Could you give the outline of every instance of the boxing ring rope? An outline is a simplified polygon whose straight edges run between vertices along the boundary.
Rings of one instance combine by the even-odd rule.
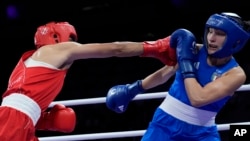
[[[96,104],[105,103],[106,101],[106,97],[101,97],[99,98],[91,98],[83,99],[71,100],[55,101],[50,104],[49,107],[51,107],[56,104],[61,103],[59,104],[64,104],[66,106],[75,106],[79,105]],[[140,100],[153,99],[164,98],[166,96],[168,92],[156,92],[154,93],[149,93],[139,94],[132,100]],[[250,89],[250,84],[246,84],[248,85],[243,85],[238,89],[236,90],[239,91],[249,91]]]
[[[130,137],[143,136],[146,130],[135,130],[133,131],[124,131],[116,132],[96,133],[87,134],[73,135],[58,136],[46,137],[41,137],[40,136],[39,141],[59,141],[57,140],[64,141],[70,141],[89,140],[118,138],[125,137]],[[60,103],[65,105],[66,106],[86,105],[89,104],[96,104],[105,103],[106,101],[106,97],[102,97],[98,98],[92,98],[82,99],[72,100],[56,101],[52,102],[49,107],[51,107],[56,104]],[[139,94],[132,100],[140,100],[151,99],[164,98],[167,94],[169,92],[157,92],[155,93],[149,93]],[[230,129],[230,125],[239,125],[241,124],[246,125],[250,125],[250,122],[241,122],[237,123],[217,124],[218,131],[223,131],[228,130]],[[237,88],[237,92],[242,91],[249,91],[250,89],[250,84],[246,84],[248,85],[242,85],[238,90]]]

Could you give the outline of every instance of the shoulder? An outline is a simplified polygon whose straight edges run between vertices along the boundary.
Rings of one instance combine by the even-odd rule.
[[[238,66],[234,67],[228,71],[226,71],[228,72],[224,74],[227,76],[229,76],[235,79],[242,79],[240,80],[245,81],[246,80],[246,76],[245,72],[241,66]]]
[[[62,42],[60,43],[54,44],[42,46],[42,47],[38,49],[38,51],[43,52],[49,53],[50,52],[55,52],[59,51],[59,52],[68,50],[78,46],[80,45],[82,45],[76,42]]]
[[[241,66],[238,66],[234,68],[236,72],[237,73],[246,75],[245,74],[245,72]]]

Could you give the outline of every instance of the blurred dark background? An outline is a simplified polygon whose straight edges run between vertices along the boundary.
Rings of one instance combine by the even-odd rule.
[[[202,42],[202,38],[204,29],[204,25],[208,17],[213,13],[228,12],[233,12],[238,13],[244,20],[250,20],[247,1],[205,0],[200,1],[182,0],[97,0],[73,0],[69,1],[49,0],[36,1],[20,0],[1,0],[0,5],[1,12],[0,13],[1,55],[0,91],[3,93],[7,86],[9,76],[23,52],[34,48],[33,36],[38,26],[50,21],[67,21],[75,26],[78,33],[79,43],[122,41],[137,41],[154,40],[165,37],[172,33],[176,28],[187,28],[196,35],[198,42]],[[156,59],[135,57],[125,58],[111,58],[102,59],[89,59],[76,61],[70,70],[66,78],[64,87],[60,94],[55,101],[64,100],[80,99],[101,97],[105,97],[109,88],[115,85],[130,83],[143,78],[164,65]],[[75,130],[72,134],[83,134],[107,132],[137,130],[142,130],[146,129],[156,108],[163,99],[155,99],[151,100],[135,101],[131,102],[126,112],[122,114],[117,114],[107,109],[105,104],[80,105],[71,107],[77,112],[77,125]],[[250,121],[250,99],[249,92],[238,92],[228,102],[218,115],[216,119],[218,124]],[[249,42],[244,49],[235,55],[235,57],[246,72],[249,77],[250,72],[249,49]],[[41,137],[63,135],[70,135],[62,133],[41,131],[37,131],[37,136]],[[172,80],[170,81],[147,92],[158,92],[167,91]],[[128,138],[104,139],[115,141],[139,141],[141,137],[130,137]],[[228,131],[220,131],[223,141],[228,141]],[[248,76],[246,84],[250,84]]]

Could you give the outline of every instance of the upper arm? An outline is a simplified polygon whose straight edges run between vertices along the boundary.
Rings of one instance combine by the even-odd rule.
[[[68,42],[66,43],[62,43],[61,46],[60,50],[65,53],[67,57],[68,55],[68,60],[72,62],[79,59],[80,59],[97,58],[103,51],[99,44],[82,44],[75,42]]]
[[[53,65],[57,67],[59,67],[66,64],[71,64],[76,60],[80,59],[99,58],[115,57],[115,56],[119,57],[123,57],[138,56],[143,53],[143,47],[141,43],[133,42],[123,42],[101,43],[96,43],[82,44],[75,42],[61,42],[61,43],[49,45],[39,48],[39,50],[32,56],[37,60],[42,61]]]
[[[41,61],[52,65],[58,68],[59,68],[65,65],[70,64],[74,61],[74,54],[76,54],[75,52],[79,51],[81,44],[74,42],[60,42],[62,43],[47,45],[42,47],[37,50],[32,56],[32,58],[38,61]],[[83,51],[81,52],[86,52],[87,54],[87,51]]]
[[[223,98],[227,96],[233,95],[236,90],[244,83],[246,79],[246,75],[241,67],[236,67],[230,70],[219,78],[209,83],[203,87],[201,87],[199,83],[194,79],[185,79],[185,85],[191,104],[198,107],[214,102]]]

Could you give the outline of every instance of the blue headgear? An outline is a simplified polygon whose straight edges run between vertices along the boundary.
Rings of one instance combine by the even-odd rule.
[[[210,55],[213,57],[218,58],[223,58],[231,55],[241,50],[248,40],[250,35],[248,32],[243,29],[242,25],[235,20],[238,19],[242,19],[237,14],[231,13],[223,13],[221,14],[214,14],[210,16],[206,23],[205,30],[204,39],[206,47],[208,45],[207,38],[208,28],[213,28],[221,30],[225,32],[227,36],[226,40],[225,40],[224,44],[221,48],[221,49]]]

